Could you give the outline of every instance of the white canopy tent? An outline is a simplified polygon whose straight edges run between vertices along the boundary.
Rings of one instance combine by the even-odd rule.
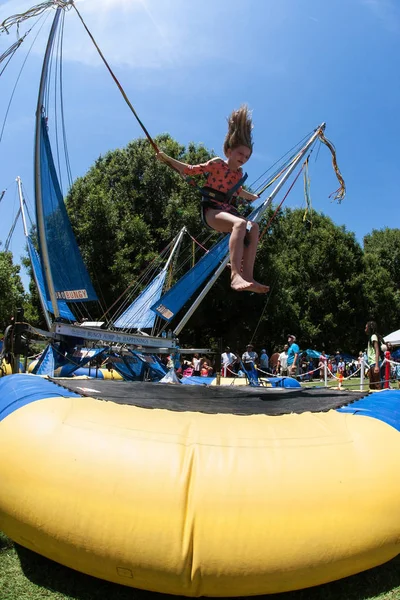
[[[386,343],[390,343],[393,345],[400,345],[400,329],[398,329],[398,330],[391,333],[384,337],[385,344]]]

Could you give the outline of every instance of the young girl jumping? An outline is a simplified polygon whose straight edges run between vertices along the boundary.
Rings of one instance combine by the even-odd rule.
[[[228,132],[225,139],[223,149],[227,160],[217,157],[213,158],[205,163],[197,165],[189,165],[172,158],[160,150],[156,157],[185,176],[207,174],[206,185],[202,189],[202,219],[207,226],[219,232],[230,233],[229,245],[231,269],[231,287],[237,291],[247,291],[261,293],[269,292],[269,287],[254,280],[253,271],[259,236],[259,224],[248,221],[239,214],[233,201],[238,197],[251,202],[259,197],[246,191],[241,187],[248,175],[243,175],[242,167],[249,159],[253,150],[251,113],[245,105],[232,112],[228,120]]]

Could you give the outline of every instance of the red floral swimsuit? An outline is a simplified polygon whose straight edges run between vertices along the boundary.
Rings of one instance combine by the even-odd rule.
[[[204,224],[209,227],[205,217],[205,209],[210,208],[227,212],[236,216],[241,216],[236,208],[226,196],[238,183],[243,177],[243,172],[241,168],[234,171],[230,169],[226,162],[218,156],[205,163],[197,165],[188,165],[184,170],[184,174],[189,176],[203,174],[207,174],[207,179],[203,189],[202,208],[202,219]],[[237,197],[242,192],[242,185],[232,194],[233,198]]]

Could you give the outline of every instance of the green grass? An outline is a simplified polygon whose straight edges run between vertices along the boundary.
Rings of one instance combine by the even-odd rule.
[[[354,377],[343,381],[342,385],[342,389],[350,390],[355,391],[360,391],[360,378]],[[315,387],[320,386],[324,387],[324,381],[315,380],[310,382],[306,381],[301,383],[301,387]],[[338,387],[338,381],[335,379],[328,379],[328,388],[337,389]],[[363,391],[369,391],[369,382],[367,378],[364,379]]]
[[[90,577],[66,568],[15,544],[0,532],[0,600],[162,600],[175,597],[127,588]],[[262,596],[267,600],[344,600],[400,600],[400,556],[382,566],[342,580],[314,588],[271,596]]]

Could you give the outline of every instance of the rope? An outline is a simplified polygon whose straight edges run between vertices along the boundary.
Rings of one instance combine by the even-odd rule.
[[[289,154],[292,156],[283,164],[287,164],[292,161],[293,157],[298,156],[298,147],[304,145],[305,140],[309,139],[312,132],[310,132],[306,135],[296,144],[277,160],[257,178],[251,185],[252,189],[257,182],[269,172]],[[294,151],[292,150],[297,150],[292,154],[290,154]]]
[[[284,202],[294,186],[302,171],[304,166],[304,162],[286,193],[282,200],[275,211],[265,227],[259,237],[259,241],[261,240],[265,233],[268,229],[272,222],[275,218],[281,207]]]
[[[13,15],[5,19],[0,25],[0,34],[5,33],[9,34],[9,29],[16,25],[18,31],[20,23],[33,17],[41,15],[44,12],[51,7],[56,7],[66,9],[73,4],[73,0],[48,0],[31,8],[25,12]]]
[[[319,136],[320,140],[328,147],[331,152],[332,156],[332,163],[338,180],[340,184],[339,188],[332,193],[329,197],[333,196],[333,200],[338,200],[339,205],[344,198],[346,194],[346,186],[342,175],[340,171],[337,163],[336,152],[335,146],[325,137],[322,131],[320,131]]]
[[[0,56],[0,63],[2,63],[8,57],[8,61],[0,72],[0,76],[1,76],[15,53],[24,40],[25,37],[27,36],[28,32],[26,34],[11,46],[1,55]]]
[[[286,164],[285,164],[281,170],[273,176],[274,177],[270,180],[257,192],[259,196],[260,196],[284,173],[297,158],[299,154],[298,153]]]
[[[0,134],[0,143],[3,137],[5,127],[7,122],[8,116],[15,93],[20,79],[26,63],[34,45],[47,19],[45,18],[36,35],[31,45],[23,62],[14,85],[10,98],[5,115],[2,126]],[[8,63],[7,63],[3,70],[0,74],[3,73]],[[29,33],[30,29],[27,33]]]
[[[264,308],[261,314],[249,343],[253,343],[255,337],[263,317],[265,312],[267,308],[274,288],[277,281],[278,277],[276,277],[274,282],[271,287],[267,297],[267,299],[265,303]]]
[[[188,232],[187,232],[189,237],[190,237],[192,241],[198,245],[204,252],[208,252],[210,251],[206,248],[199,242]],[[1,197],[0,199],[1,201]]]

